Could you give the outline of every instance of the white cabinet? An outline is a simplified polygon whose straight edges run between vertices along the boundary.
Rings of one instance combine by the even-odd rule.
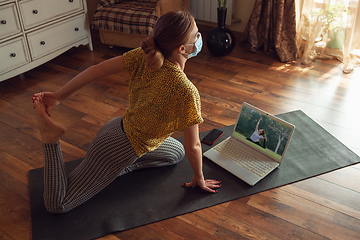
[[[0,82],[27,71],[44,63],[50,60],[71,48],[81,45],[88,45],[90,50],[92,50],[92,45],[89,24],[87,20],[87,10],[85,0],[0,0]]]

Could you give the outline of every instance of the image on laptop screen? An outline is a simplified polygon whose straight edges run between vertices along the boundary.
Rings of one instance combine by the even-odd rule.
[[[256,148],[266,154],[270,156],[277,161],[281,161],[287,145],[289,139],[291,136],[292,130],[293,129],[278,121],[274,120],[277,117],[262,114],[246,106],[243,106],[235,129],[233,135],[235,137],[251,146]]]

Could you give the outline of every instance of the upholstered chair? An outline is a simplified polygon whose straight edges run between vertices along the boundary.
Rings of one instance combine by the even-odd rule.
[[[112,46],[118,46],[130,48],[134,48],[139,47],[141,42],[149,36],[150,36],[155,25],[159,17],[170,11],[189,11],[190,0],[139,0],[135,1],[119,0],[98,0],[97,9],[92,20],[92,29],[99,29],[100,38],[102,43]]]

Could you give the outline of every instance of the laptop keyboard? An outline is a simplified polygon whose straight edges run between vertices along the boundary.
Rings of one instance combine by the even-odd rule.
[[[222,142],[213,147],[213,149],[221,153],[230,159],[236,162],[243,167],[253,173],[259,176],[260,177],[262,177],[269,173],[273,168],[272,166],[271,166],[267,163],[259,160],[251,154],[241,150],[239,147],[229,141],[222,141]]]

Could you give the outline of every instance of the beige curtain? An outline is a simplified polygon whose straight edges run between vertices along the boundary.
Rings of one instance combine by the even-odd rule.
[[[297,48],[296,43],[295,0],[256,0],[254,6],[251,16],[246,27],[242,41],[247,41],[250,45],[250,51],[255,52],[262,48],[264,48],[265,53],[273,53],[278,55],[281,62],[287,62],[296,60]]]
[[[296,20],[298,55],[301,59],[301,63],[305,66],[311,66],[314,60],[318,58],[327,59],[332,58],[336,58],[343,62],[343,72],[350,73],[356,65],[360,65],[360,15],[359,0],[297,0],[296,5]]]

